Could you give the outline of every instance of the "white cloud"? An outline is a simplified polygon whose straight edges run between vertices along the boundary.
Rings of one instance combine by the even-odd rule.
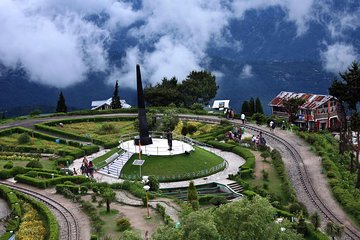
[[[107,37],[107,33],[89,22],[85,21],[78,15],[70,13],[52,18],[28,11],[24,10],[24,6],[21,1],[16,1],[4,0],[0,2],[0,28],[4,34],[0,34],[0,61],[8,67],[15,68],[20,64],[28,73],[32,81],[35,81],[45,85],[60,87],[67,87],[85,80],[86,73],[91,70],[98,71],[102,71],[106,69],[107,65],[107,54],[103,46],[103,44]]]
[[[327,1],[323,0],[215,0],[210,1],[206,0],[140,0],[136,7],[131,1],[121,0],[0,0],[0,31],[7,34],[0,34],[0,62],[9,67],[21,66],[27,71],[32,80],[42,84],[58,87],[67,87],[85,80],[88,72],[95,71],[111,72],[106,81],[113,85],[117,78],[123,86],[135,88],[135,64],[142,64],[143,79],[149,83],[156,83],[164,77],[170,78],[175,76],[181,81],[193,70],[199,70],[208,66],[208,47],[231,47],[241,51],[241,42],[233,39],[229,26],[232,20],[243,18],[247,10],[262,10],[272,7],[279,7],[284,10],[286,16],[284,20],[293,22],[296,26],[298,36],[306,33],[310,21],[324,12],[335,19],[329,22],[329,30],[341,28],[341,34],[348,29],[355,29],[359,27],[358,12],[345,15],[341,13],[329,13]],[[108,47],[115,38],[119,49],[125,49],[126,55],[114,65],[108,61]],[[350,54],[347,47],[340,44],[328,47],[321,55],[325,62],[330,63],[330,56],[335,48],[345,54],[336,56],[345,61]],[[242,77],[252,77],[251,65],[246,65],[241,73]],[[121,39],[118,38],[117,32],[122,32]],[[96,17],[104,20],[97,22]],[[339,34],[334,30],[333,36]]]
[[[347,69],[353,61],[357,59],[359,56],[356,52],[353,46],[348,44],[342,43],[334,43],[336,44],[328,45],[326,49],[326,50],[321,52],[321,57],[323,61],[324,65],[324,67],[327,71],[337,73],[341,72]]]
[[[308,27],[308,23],[311,18],[314,4],[314,0],[263,0],[240,0],[238,1],[234,1],[233,4],[234,13],[237,18],[243,18],[246,11],[255,9],[256,10],[263,10],[270,7],[280,7],[284,10],[287,15],[287,20],[295,23],[297,27],[297,34],[298,36],[303,34],[307,31]]]
[[[249,78],[253,77],[252,66],[247,64],[245,65],[244,66],[240,75],[241,78]]]

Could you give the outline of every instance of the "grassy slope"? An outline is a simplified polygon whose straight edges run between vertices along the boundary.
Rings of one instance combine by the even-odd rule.
[[[169,176],[200,171],[204,169],[208,169],[221,163],[225,160],[216,155],[200,148],[195,148],[196,150],[189,155],[182,154],[178,155],[170,156],[142,156],[142,159],[146,161],[142,167],[142,175],[146,175]],[[132,156],[130,160],[127,162],[122,171],[122,173],[127,174],[134,174],[139,175],[139,166],[132,165],[133,161],[139,158],[137,154]]]

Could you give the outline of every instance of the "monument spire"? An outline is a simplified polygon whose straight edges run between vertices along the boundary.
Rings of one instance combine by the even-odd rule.
[[[136,136],[134,141],[135,145],[147,145],[152,144],[152,139],[150,135],[149,137],[149,133],[147,125],[146,116],[145,103],[142,84],[141,74],[140,69],[140,67],[137,63],[136,68],[137,88],[138,109],[139,130],[139,135],[137,138]]]

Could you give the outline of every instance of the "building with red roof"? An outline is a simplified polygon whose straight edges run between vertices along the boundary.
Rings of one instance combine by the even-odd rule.
[[[340,105],[338,100],[334,97],[330,95],[322,95],[316,94],[302,93],[288,92],[282,91],[268,104],[271,108],[272,114],[279,117],[288,118],[289,116],[285,110],[283,105],[283,101],[288,99],[295,98],[300,98],[305,100],[305,102],[300,108],[298,113],[298,117],[296,123],[299,127],[304,128],[310,130],[323,130],[327,129],[334,130],[339,128],[340,123],[338,115]]]

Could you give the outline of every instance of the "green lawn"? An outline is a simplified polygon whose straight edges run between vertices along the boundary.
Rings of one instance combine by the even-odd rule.
[[[198,172],[202,170],[209,169],[222,163],[224,160],[220,157],[212,153],[197,147],[195,147],[195,151],[188,155],[184,154],[169,156],[147,156],[145,154],[142,158],[145,162],[141,170],[143,175],[168,176],[181,175],[189,173]],[[132,165],[133,161],[140,157],[135,153],[125,165],[122,171],[122,174],[131,175],[139,175],[140,167]]]
[[[18,147],[25,146],[29,146],[40,149],[47,149],[59,151],[63,150],[68,151],[79,150],[79,148],[78,148],[64,144],[58,144],[55,142],[50,141],[37,138],[31,138],[31,139],[30,143],[26,144],[18,144],[18,139],[21,134],[17,133],[6,136],[1,136],[0,139],[0,146],[20,146]]]
[[[117,141],[121,135],[133,132],[136,132],[133,121],[105,121],[103,122],[91,122],[67,123],[63,127],[57,126],[51,126],[51,128],[57,129],[62,131],[84,136],[90,135],[91,138],[109,142],[113,141]],[[114,126],[116,131],[112,133],[103,133],[100,131],[102,126],[105,122]]]
[[[52,170],[56,169],[55,162],[50,160],[45,159],[41,159],[39,160],[42,165],[44,169],[48,169]],[[20,166],[25,167],[26,165],[29,161],[12,161],[15,167],[16,166]],[[9,161],[6,161],[0,160],[0,170],[4,168],[2,167]]]
[[[270,158],[265,162],[261,162],[261,164],[256,163],[256,168],[260,168],[262,171],[263,167],[268,173],[268,181],[263,180],[263,175],[258,176],[257,175],[255,179],[249,179],[248,181],[251,187],[253,188],[257,186],[259,187],[263,187],[264,183],[268,185],[268,187],[267,192],[274,196],[278,197],[277,198],[282,200],[282,202],[286,202],[288,201],[286,196],[281,187],[281,181],[274,167],[271,163],[271,159]]]
[[[105,166],[106,166],[106,164],[105,160],[106,160],[115,153],[119,151],[119,150],[117,147],[112,149],[111,150],[103,155],[100,156],[96,158],[92,161],[94,165],[95,165],[97,169],[99,169]]]

